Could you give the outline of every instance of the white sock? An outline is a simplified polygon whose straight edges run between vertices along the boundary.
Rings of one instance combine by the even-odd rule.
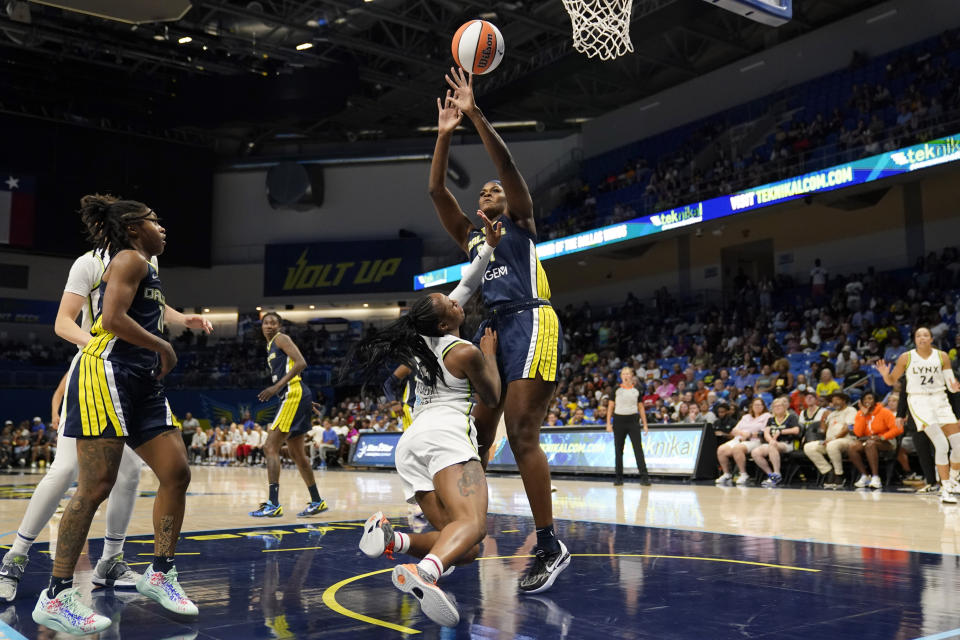
[[[877,475],[873,475],[871,478],[871,480],[880,480],[879,476]]]
[[[411,542],[410,536],[395,530],[394,535],[394,551],[401,553],[406,553],[409,551]]]
[[[9,552],[11,556],[24,556],[28,555],[29,550],[32,546],[33,540],[28,540],[22,537],[22,535],[18,532],[12,545]]]
[[[433,554],[428,554],[417,565],[421,575],[429,579],[433,582],[436,582],[439,577],[443,572],[443,566],[438,557]]]
[[[102,554],[100,559],[101,561],[112,558],[117,555],[122,553],[125,537],[121,536],[117,538],[111,537],[108,533],[108,536],[104,538],[104,545]]]

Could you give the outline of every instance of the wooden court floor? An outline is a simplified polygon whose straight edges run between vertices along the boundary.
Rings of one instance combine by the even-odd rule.
[[[573,564],[551,590],[536,598],[518,597],[514,585],[533,547],[532,522],[518,477],[491,476],[490,520],[481,563],[457,571],[444,585],[459,599],[463,619],[458,629],[442,630],[421,615],[416,602],[397,593],[389,583],[389,560],[368,560],[356,550],[359,525],[372,511],[382,510],[401,526],[421,527],[408,513],[396,476],[390,472],[317,471],[318,483],[331,511],[309,520],[294,516],[308,497],[296,471],[283,471],[280,494],[287,516],[263,521],[246,515],[266,497],[264,469],[194,466],[178,566],[184,586],[202,609],[199,621],[176,620],[136,594],[99,590],[90,595],[98,609],[118,620],[101,638],[189,639],[202,638],[434,638],[871,638],[899,640],[960,638],[960,507],[931,498],[896,492],[804,490],[681,484],[615,487],[607,480],[556,478],[554,500],[558,531],[574,555]],[[0,611],[0,637],[53,637],[30,620],[31,605],[50,568],[47,543],[56,539],[57,515],[37,543],[18,600]],[[10,544],[38,474],[0,475],[0,544]],[[152,474],[145,472],[125,551],[129,562],[145,563],[150,557]],[[88,592],[90,560],[99,556],[100,541],[92,540],[78,570],[78,583]],[[92,526],[91,537],[103,536],[103,508]]]

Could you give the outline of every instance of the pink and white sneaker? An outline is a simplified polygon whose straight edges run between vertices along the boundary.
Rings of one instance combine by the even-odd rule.
[[[198,607],[187,598],[177,579],[178,575],[176,569],[172,568],[166,573],[154,570],[152,563],[140,577],[136,585],[138,592],[156,601],[169,611],[183,615],[192,616],[198,615]]]
[[[102,632],[112,625],[112,620],[96,613],[79,599],[79,592],[75,587],[60,592],[55,598],[50,598],[47,589],[43,590],[32,613],[33,620],[38,624],[54,630],[68,633],[74,635],[83,635]]]

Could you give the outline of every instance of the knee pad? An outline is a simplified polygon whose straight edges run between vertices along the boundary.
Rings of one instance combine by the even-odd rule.
[[[930,440],[934,447],[934,460],[936,465],[945,465],[949,464],[949,456],[948,454],[950,445],[947,439],[939,425],[928,425],[924,431]]]
[[[950,454],[949,458],[951,463],[960,463],[960,433],[956,433],[949,436],[948,440],[950,447]]]

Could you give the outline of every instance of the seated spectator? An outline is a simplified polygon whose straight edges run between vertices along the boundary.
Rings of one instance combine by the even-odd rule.
[[[827,369],[823,369],[820,373],[820,381],[816,388],[817,395],[822,398],[827,398],[831,397],[842,390],[840,386],[834,378],[831,370]]]
[[[191,437],[189,452],[191,462],[195,464],[205,460],[207,453],[208,434],[198,424]]]
[[[761,435],[769,420],[770,416],[762,399],[756,396],[751,402],[749,412],[745,414],[731,431],[732,439],[718,447],[718,460],[723,471],[722,475],[716,480],[716,484],[727,484],[733,477],[731,470],[731,458],[736,464],[740,473],[736,483],[741,486],[746,485],[749,479],[746,470],[746,456],[761,445]]]
[[[794,383],[793,375],[790,371],[790,364],[788,359],[784,358],[778,358],[771,367],[776,376],[771,394],[775,397],[786,396],[793,387]]]
[[[559,417],[557,411],[550,411],[547,417],[546,426],[554,427],[559,426],[563,426],[563,421]]]
[[[355,445],[359,437],[359,432],[354,423],[349,429],[344,440],[343,447],[341,450],[341,456],[344,460],[348,460],[349,452],[350,448]]]
[[[182,435],[184,442],[188,449],[192,448],[193,442],[193,437],[195,433],[200,427],[199,421],[193,416],[191,412],[186,412],[181,423],[182,431]]]
[[[801,427],[805,430],[807,426],[815,422],[821,422],[829,411],[821,406],[817,395],[813,389],[808,387],[803,393],[804,406],[798,414],[798,420]]]
[[[655,392],[661,399],[666,400],[673,394],[676,392],[676,387],[668,381],[658,380],[654,380],[655,388]]]
[[[22,468],[26,466],[31,447],[30,438],[30,431],[29,424],[25,420],[15,432],[13,440],[13,455],[14,463]]]
[[[707,424],[708,420],[705,414],[701,410],[700,406],[695,403],[688,404],[688,411],[686,419],[686,422],[690,424]]]
[[[14,426],[12,420],[6,420],[2,430],[0,430],[0,469],[6,469],[13,465],[14,460],[13,453],[14,431]]]
[[[807,380],[806,375],[802,374],[798,374],[796,378],[797,385],[795,390],[790,393],[789,398],[791,410],[798,414],[802,411],[805,405],[805,397],[808,391]],[[816,395],[814,390],[810,388],[810,392]]]
[[[858,388],[865,387],[869,381],[868,374],[863,369],[859,360],[855,360],[852,365],[852,369],[848,371],[844,379],[844,389],[848,391],[852,388]]]
[[[41,460],[41,466],[46,466],[50,464],[52,455],[56,453],[57,431],[51,427],[35,432],[32,444],[31,459],[31,468],[35,468],[38,458]]]
[[[775,399],[771,404],[771,414],[767,424],[763,431],[764,444],[754,449],[751,453],[753,460],[767,475],[767,479],[763,481],[762,486],[769,487],[777,487],[782,481],[781,470],[781,455],[793,450],[794,444],[799,440],[801,431],[797,416],[789,410],[789,401],[784,395]]]
[[[694,401],[699,404],[707,399],[707,396],[710,390],[707,389],[705,381],[702,379],[696,381],[696,389],[693,394]],[[722,388],[722,381],[720,383]]]
[[[220,427],[215,427],[208,432],[207,445],[205,460],[209,465],[219,461],[219,448],[221,440],[221,431]]]
[[[593,424],[606,424],[607,418],[608,407],[606,403],[600,402],[594,410],[594,414],[593,418],[590,422]]]
[[[583,409],[578,407],[574,412],[569,422],[569,426],[577,426],[585,424],[585,417]]]
[[[889,339],[889,343],[884,352],[883,359],[888,362],[895,362],[900,355],[906,351],[906,349],[901,343],[899,334],[894,334]],[[960,339],[960,334],[958,334],[958,339]]]
[[[843,346],[836,359],[836,375],[840,377],[844,377],[859,365],[859,356],[854,352],[849,344]]]
[[[861,478],[853,485],[858,488],[869,487],[873,489],[882,489],[882,483],[879,474],[879,456],[882,451],[893,451],[896,447],[896,438],[903,433],[903,427],[898,425],[893,413],[877,401],[875,393],[871,390],[866,390],[861,398],[854,424],[854,434],[857,440],[852,443],[847,452],[851,462],[861,474]],[[865,454],[869,468],[869,475],[862,459]]]
[[[258,441],[254,444],[252,444],[250,455],[251,464],[256,465],[264,463],[264,452],[263,450],[268,438],[269,430],[256,423],[253,430],[259,437]]]
[[[320,458],[329,466],[336,466],[339,462],[337,453],[340,447],[340,438],[333,428],[329,420],[326,420],[324,429],[321,435],[321,439],[319,444]]]
[[[821,422],[821,429],[825,434],[825,440],[821,441],[807,442],[804,446],[804,453],[814,464],[820,472],[827,475],[823,488],[831,489],[843,488],[845,483],[843,471],[842,457],[855,440],[852,431],[856,416],[856,409],[848,406],[849,400],[848,396],[841,392],[835,392],[830,396],[831,410]]]

